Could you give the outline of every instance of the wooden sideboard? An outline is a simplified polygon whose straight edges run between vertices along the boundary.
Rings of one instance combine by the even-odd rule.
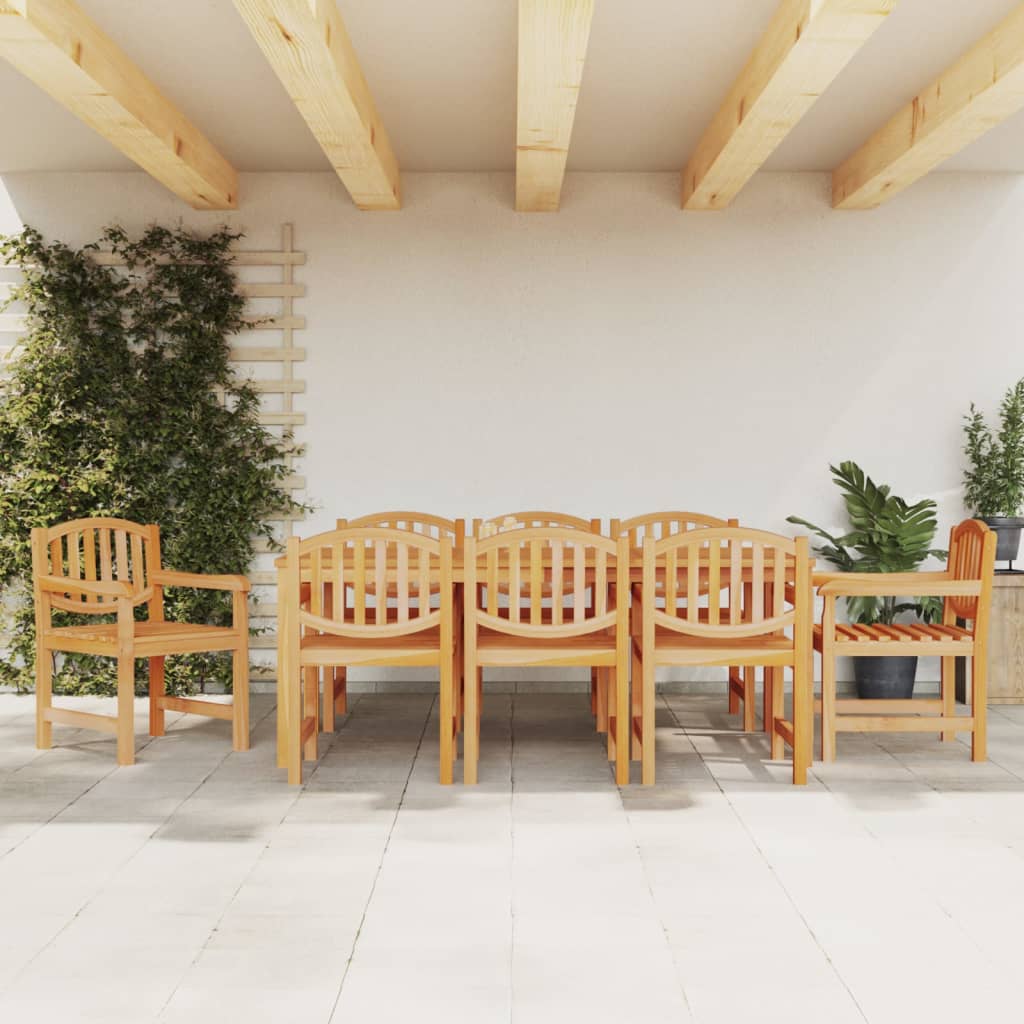
[[[997,574],[994,579],[988,665],[988,699],[990,704],[1024,704],[1024,574]],[[962,702],[966,699],[963,659],[958,659],[956,675],[956,698]]]

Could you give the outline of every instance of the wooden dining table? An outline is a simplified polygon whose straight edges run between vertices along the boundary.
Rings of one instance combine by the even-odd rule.
[[[325,588],[324,607],[330,607],[330,593],[337,579],[329,546],[324,546],[318,566],[314,569],[313,560],[307,553],[300,561],[300,582],[311,585],[316,576]],[[743,556],[735,570],[728,555],[729,548],[723,548],[716,568],[723,581],[736,585],[749,584],[753,575],[753,564],[749,555]],[[814,728],[804,729],[794,720],[794,756],[802,755],[810,762]],[[463,547],[455,547],[452,553],[452,581],[458,592],[464,587],[468,575]],[[635,547],[630,550],[629,567],[630,586],[635,595],[643,576],[643,548]],[[780,585],[788,593],[795,577],[793,556],[787,556],[785,576]],[[610,588],[616,583],[618,569],[615,559],[610,558],[602,574]],[[701,591],[706,592],[712,569],[705,552],[701,559]],[[398,579],[398,565],[390,560],[382,576],[386,584],[393,585]],[[798,707],[810,707],[813,716],[813,692],[800,701],[794,700],[794,716]],[[588,564],[585,573],[586,586],[592,586],[597,575],[594,565]],[[775,588],[774,569],[764,567],[765,582]],[[519,570],[525,576],[529,567],[529,555],[524,551]],[[685,576],[687,561],[680,557],[676,571]],[[282,682],[278,680],[278,707],[284,707]],[[571,578],[572,563],[565,560],[560,568]],[[280,571],[286,564],[286,556],[279,556],[274,564]],[[544,570],[550,573],[552,560],[549,554],[544,557]],[[372,609],[368,608],[365,613],[369,624]],[[279,720],[279,744],[282,737],[282,726]],[[802,750],[806,742],[808,750]]]

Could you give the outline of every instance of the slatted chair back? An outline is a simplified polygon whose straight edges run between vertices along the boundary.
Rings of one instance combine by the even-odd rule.
[[[581,530],[601,534],[601,522],[598,517],[588,520],[567,514],[543,511],[524,511],[494,517],[485,520],[473,519],[473,536],[479,539],[498,533],[502,533],[512,530],[548,528],[557,528]]]
[[[951,528],[947,568],[956,580],[983,581],[990,580],[994,572],[996,534],[979,520],[968,519]],[[979,596],[946,596],[944,621],[953,621],[957,618],[973,621],[976,629],[979,612]]]
[[[649,608],[655,625],[714,642],[770,635],[794,627],[798,616],[806,622],[813,611],[810,605],[810,561],[807,537],[792,539],[763,531],[734,527],[713,527],[671,535],[660,540],[649,537],[644,541],[643,578],[644,611]]]
[[[615,541],[589,530],[558,527],[512,529],[480,540],[470,536],[466,541],[465,574],[467,598],[466,616],[477,626],[519,636],[550,639],[580,636],[617,625],[617,608],[628,612],[628,550],[625,540]],[[612,578],[617,582],[614,590],[608,586]]]
[[[465,535],[465,519],[452,520],[430,514],[410,511],[390,511],[365,515],[351,520],[339,518],[336,524],[336,529],[371,527],[381,527],[409,531],[438,539],[446,536],[451,541],[454,549],[461,550]]]
[[[161,568],[159,526],[143,525],[118,518],[86,518],[63,523],[45,530],[34,530],[32,539],[35,576],[48,575],[76,580],[130,583],[135,603],[152,597],[149,575]],[[83,614],[109,614],[115,611],[117,598],[111,595],[69,593],[62,595],[50,595],[49,602],[53,608]]]
[[[735,527],[739,525],[738,519],[723,519],[708,515],[683,511],[671,511],[642,515],[623,520],[614,519],[610,520],[610,535],[614,540],[623,534],[627,535],[631,549],[641,549],[646,538],[650,536],[657,540],[696,529],[719,527]]]
[[[448,537],[434,538],[417,533],[382,527],[348,527],[301,540],[292,538],[288,541],[284,581],[288,589],[287,600],[296,602],[298,623],[301,629],[351,638],[392,638],[430,629],[449,621],[452,613],[452,542]],[[301,607],[305,595],[299,582],[299,566],[308,564],[310,581],[308,605]]]

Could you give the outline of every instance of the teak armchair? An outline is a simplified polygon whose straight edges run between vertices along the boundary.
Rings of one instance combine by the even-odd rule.
[[[134,659],[148,657],[150,672],[150,736],[164,735],[166,709],[231,720],[233,749],[241,751],[249,748],[248,614],[247,599],[250,583],[244,576],[200,574],[162,570],[159,527],[111,518],[91,518],[31,530],[37,645],[36,668],[37,747],[51,747],[53,722],[115,734],[118,764],[127,765],[134,763]],[[52,703],[53,656],[60,651],[117,658],[117,717],[56,708]],[[233,704],[165,695],[164,658],[169,655],[229,650],[233,656]],[[230,628],[164,621],[163,592],[165,586],[224,590],[232,592],[233,618]],[[54,627],[52,616],[54,610],[85,616],[116,615],[116,622]],[[148,620],[135,621],[136,606],[147,605]]]
[[[483,672],[486,666],[588,666],[611,670],[609,700],[617,710],[608,727],[609,756],[615,760],[616,781],[621,785],[629,782],[628,626],[629,568],[627,539],[614,541],[587,530],[561,527],[511,529],[480,540],[473,536],[466,539],[464,632],[465,666],[464,783],[477,783]]]
[[[310,761],[317,757],[319,669],[337,666],[438,666],[440,677],[440,782],[452,783],[456,747],[454,604],[451,540],[394,529],[363,527],[330,531],[305,540],[289,538],[284,559],[279,561],[278,638],[279,676],[284,698],[277,710],[286,742],[286,760],[289,784],[301,784],[303,756]],[[308,590],[301,580],[308,574]]]
[[[644,541],[641,601],[641,636],[633,638],[634,691],[640,679],[640,715],[633,718],[633,732],[639,742],[643,784],[655,783],[655,676],[658,666],[712,665],[765,668],[766,703],[772,759],[782,757],[784,744],[792,746],[793,783],[805,784],[813,740],[812,626],[813,612],[810,560],[807,537],[792,539],[751,529],[711,527]],[[792,721],[785,719],[783,670],[789,667],[794,676]]]
[[[822,655],[821,760],[833,761],[836,754],[837,731],[886,731],[941,732],[943,741],[954,740],[956,731],[972,732],[972,761],[986,759],[987,646],[996,542],[996,534],[979,520],[963,520],[951,530],[948,562],[946,571],[897,574],[835,573],[815,575],[824,606],[821,625],[814,628],[814,647]],[[941,695],[938,699],[886,700],[836,699],[836,657],[880,655],[940,656],[941,660]],[[862,596],[903,596],[924,595],[943,597],[942,624],[864,625],[837,623],[836,604],[839,597]],[[956,657],[971,659],[972,716],[955,715],[954,672]],[[969,628],[958,623],[970,622]]]

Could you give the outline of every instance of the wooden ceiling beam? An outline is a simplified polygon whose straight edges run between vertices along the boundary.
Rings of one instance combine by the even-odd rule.
[[[726,207],[883,22],[895,4],[895,0],[782,0],[766,31],[693,152],[682,174],[682,207],[688,210],[718,210]]]
[[[516,210],[526,212],[553,212],[558,210],[570,139],[586,53],[594,0],[519,0],[518,86],[516,175]]]
[[[234,0],[235,6],[359,209],[366,210],[396,210],[402,206],[398,165],[351,42],[334,0]]]
[[[70,0],[0,0],[0,55],[12,65],[166,187],[197,209],[234,209],[237,205],[237,172],[191,122],[157,88],[131,60]]]
[[[1024,107],[1024,3],[893,117],[833,172],[833,206],[840,209],[866,209],[876,207],[932,170],[936,166]]]

